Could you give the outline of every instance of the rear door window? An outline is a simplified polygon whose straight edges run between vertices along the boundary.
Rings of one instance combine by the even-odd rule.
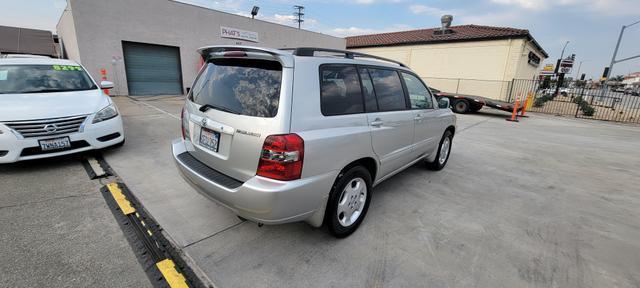
[[[367,68],[372,79],[377,99],[378,107],[380,111],[393,111],[406,109],[406,105],[404,93],[400,77],[397,71],[389,69],[371,68]]]
[[[360,84],[356,68],[352,65],[324,65],[320,67],[321,108],[322,114],[326,116],[362,113],[364,112],[363,102]]]
[[[215,59],[208,62],[193,86],[190,98],[193,102],[202,105],[209,104],[215,109],[222,110],[241,115],[270,118],[275,117],[278,111],[282,78],[282,67],[280,63],[275,61],[252,59]]]
[[[423,84],[421,80],[415,76],[407,73],[402,72],[403,79],[404,79],[412,109],[433,109],[433,104],[432,99],[427,87]]]

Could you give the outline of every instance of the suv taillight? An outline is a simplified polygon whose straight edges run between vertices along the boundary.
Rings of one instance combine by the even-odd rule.
[[[186,106],[184,106],[181,112],[181,128],[182,136],[183,140],[189,138],[188,115],[184,115],[188,113]]]
[[[296,134],[288,134],[284,135],[271,135],[266,138],[262,148],[261,155],[256,175],[283,181],[299,179],[301,176],[304,154],[304,140]]]

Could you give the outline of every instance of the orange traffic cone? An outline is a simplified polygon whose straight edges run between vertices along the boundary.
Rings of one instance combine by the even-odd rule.
[[[520,117],[527,117],[529,116],[525,116],[527,107],[528,107],[529,103],[531,99],[531,94],[530,92],[528,96],[525,100],[525,102],[520,112]]]
[[[107,74],[106,69],[102,68],[101,70],[100,68],[101,79],[102,81],[106,81],[107,80],[107,76],[106,76]],[[103,89],[103,92],[108,95],[109,95],[109,89]]]
[[[511,117],[504,120],[514,122],[519,122],[519,120],[517,118],[517,113],[520,102],[520,97],[517,97],[515,101],[515,102]]]

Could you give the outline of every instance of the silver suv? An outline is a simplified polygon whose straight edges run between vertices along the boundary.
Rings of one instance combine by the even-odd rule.
[[[182,138],[173,141],[172,150],[177,166],[186,180],[205,196],[231,209],[241,218],[264,224],[279,224],[303,220],[316,227],[325,224],[333,235],[343,238],[355,231],[365,217],[372,195],[372,187],[419,161],[425,161],[430,169],[439,170],[446,165],[457,123],[446,98],[439,103],[419,77],[401,63],[375,56],[347,51],[310,48],[279,50],[241,46],[210,46],[198,49],[205,62],[188,95],[182,114]]]

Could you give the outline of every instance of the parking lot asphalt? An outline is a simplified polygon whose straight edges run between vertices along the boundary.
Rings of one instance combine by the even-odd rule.
[[[259,227],[254,223],[241,221],[228,210],[200,196],[181,179],[171,159],[170,142],[180,135],[179,117],[183,97],[114,97],[124,118],[127,141],[123,148],[104,151],[105,159],[173,240],[193,262],[194,269],[203,272],[217,287],[590,287],[640,287],[640,155],[637,145],[640,141],[640,127],[570,119],[534,114],[518,123],[503,121],[507,114],[484,109],[480,114],[460,115],[451,157],[445,170],[434,172],[415,165],[376,187],[367,217],[357,232],[345,239],[335,239],[322,229],[313,228],[304,223]],[[16,186],[38,173],[22,194],[52,183],[47,180],[56,175],[65,179],[64,169],[83,169],[70,163],[30,164],[23,173],[0,173],[3,185]],[[79,191],[80,182],[55,183],[57,191]],[[21,252],[1,251],[6,255],[16,262]],[[68,271],[49,267],[49,272],[65,277]],[[0,208],[5,220],[18,212]],[[22,188],[10,188],[9,203]],[[126,245],[125,241],[116,239],[104,245]],[[30,235],[20,231],[10,230],[4,235]],[[105,234],[117,235],[117,226],[113,225]],[[52,227],[34,227],[34,233],[41,233]],[[94,217],[114,222],[111,214]],[[64,205],[51,203],[61,211],[52,214],[65,213]],[[3,260],[3,271],[14,264]],[[88,279],[102,279],[103,275],[87,275]],[[29,243],[25,236],[21,236],[16,243]],[[88,254],[97,247],[81,247]],[[24,271],[37,271],[25,264]],[[138,274],[131,271],[117,275]]]
[[[75,156],[47,160],[31,161],[8,165],[0,165],[0,232],[0,287],[152,287],[99,190],[101,186],[99,182],[90,180],[80,161],[80,157]]]

